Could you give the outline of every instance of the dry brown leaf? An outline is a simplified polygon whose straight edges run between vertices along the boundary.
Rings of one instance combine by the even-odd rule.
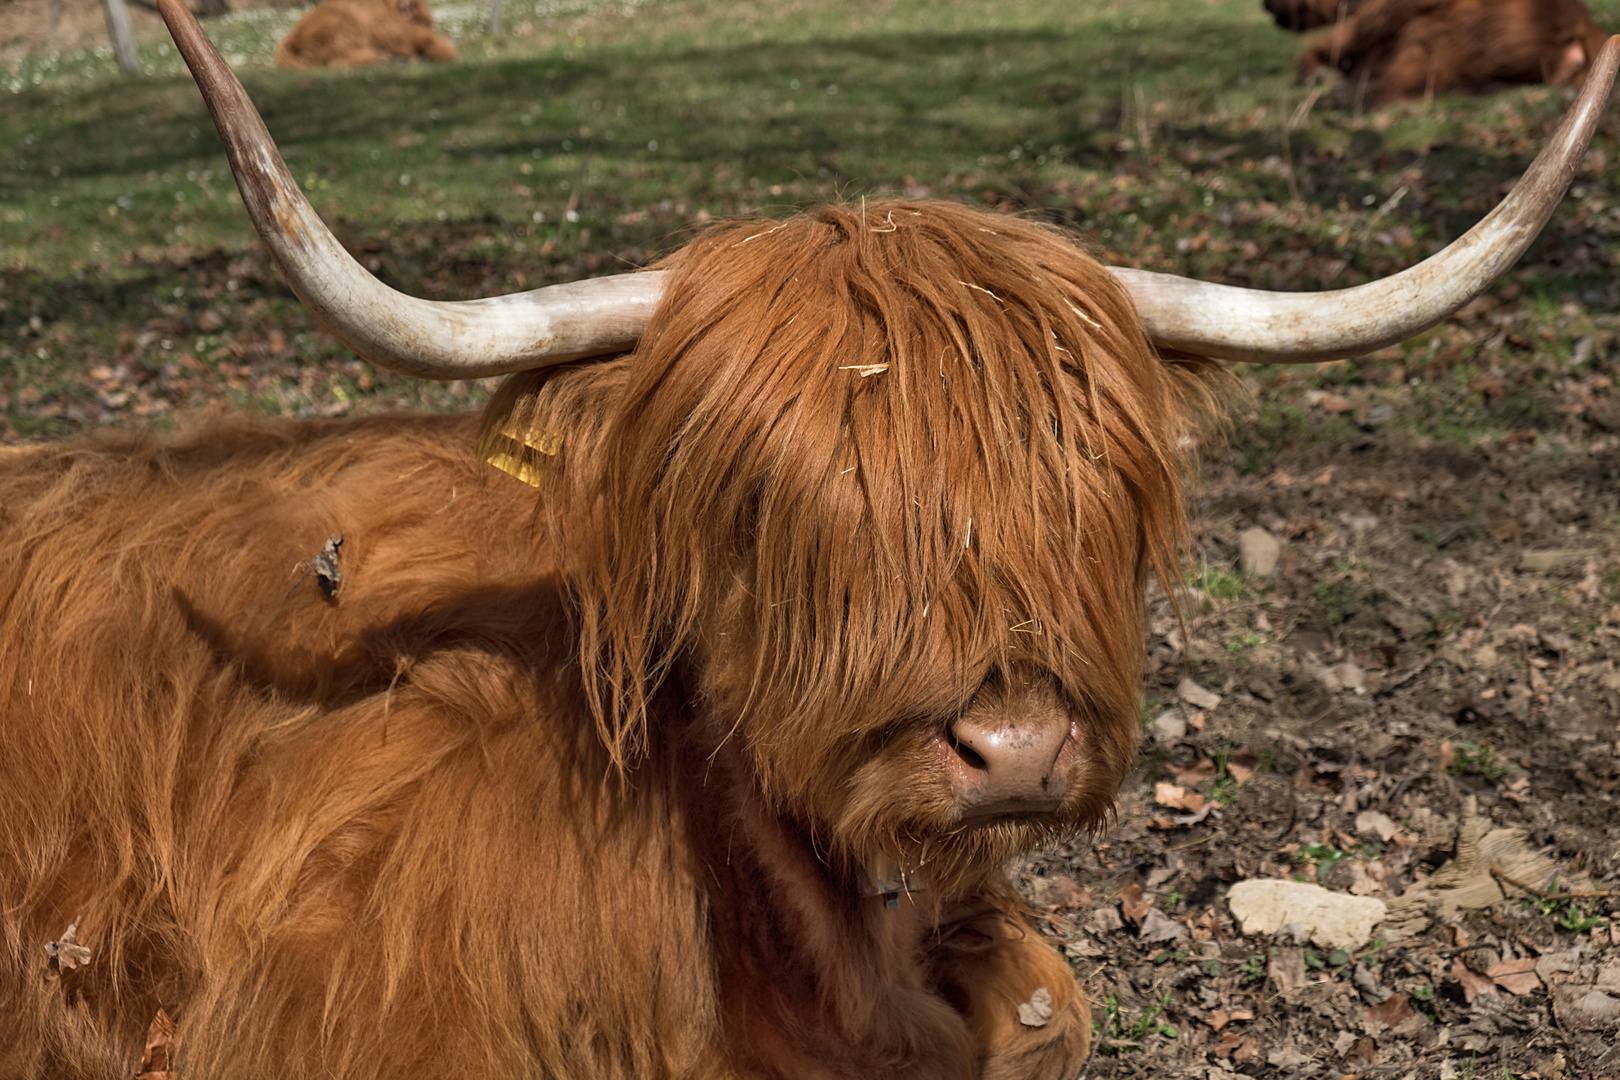
[[[1489,978],[1474,971],[1467,966],[1461,957],[1454,958],[1451,975],[1461,983],[1466,1001],[1471,1004],[1477,996],[1497,993],[1496,983]]]
[[[170,1075],[169,1068],[175,1042],[175,1023],[161,1007],[150,1023],[143,1058],[135,1080],[169,1080]]]
[[[1052,909],[1073,909],[1088,908],[1092,905],[1093,897],[1090,888],[1079,886],[1070,876],[1059,874],[1038,881],[1033,890],[1035,904]]]
[[[1533,992],[1541,987],[1542,983],[1535,971],[1538,960],[1534,957],[1527,957],[1517,960],[1500,962],[1489,966],[1485,972],[1497,985],[1515,995],[1523,995]]]
[[[1155,786],[1155,802],[1160,805],[1195,813],[1204,807],[1206,801],[1204,796],[1196,791],[1190,791],[1184,787],[1166,782],[1158,782]]]
[[[1122,888],[1120,895],[1120,911],[1125,920],[1134,925],[1140,925],[1153,903],[1153,898],[1145,896],[1140,884],[1133,882]]]
[[[1200,783],[1214,778],[1216,770],[1213,760],[1207,758],[1192,766],[1179,769],[1176,778],[1177,783],[1189,787],[1195,786]]]
[[[1272,952],[1267,971],[1268,977],[1278,992],[1285,993],[1305,985],[1306,979],[1303,951],[1299,949],[1277,949]]]
[[[1327,392],[1323,392],[1317,400],[1317,404],[1327,413],[1335,415],[1348,411],[1352,406],[1350,400],[1342,396]]]
[[[1376,1041],[1370,1036],[1365,1036],[1358,1040],[1345,1059],[1347,1064],[1358,1065],[1369,1065],[1376,1064],[1378,1060],[1377,1045]]]
[[[1365,1016],[1368,1021],[1376,1021],[1390,1028],[1394,1028],[1414,1015],[1414,1011],[1410,1004],[1408,995],[1404,993],[1395,993],[1381,1004],[1367,1008]]]
[[[56,941],[48,942],[44,947],[47,957],[47,967],[52,975],[65,971],[70,971],[89,963],[92,954],[90,949],[78,942],[76,936],[77,922],[75,921]]]

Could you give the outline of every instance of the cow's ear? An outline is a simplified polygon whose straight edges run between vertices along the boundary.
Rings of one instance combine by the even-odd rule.
[[[504,381],[485,408],[476,452],[482,460],[544,491],[551,509],[563,513],[581,497],[587,506],[599,490],[599,471],[605,458],[601,447],[610,418],[615,414],[627,380],[628,356],[621,356],[513,374]]]

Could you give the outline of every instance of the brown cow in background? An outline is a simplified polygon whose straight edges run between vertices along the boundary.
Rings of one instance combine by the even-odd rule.
[[[438,61],[452,60],[456,54],[452,42],[432,32],[433,19],[425,0],[326,0],[304,15],[275,50],[275,65],[286,68],[369,65],[393,59],[419,58]]]
[[[1264,0],[1264,6],[1280,28],[1295,32],[1301,32],[1336,23],[1354,13],[1358,0]]]
[[[323,423],[229,419],[176,438],[109,436],[0,457],[0,1078],[103,1079],[143,1073],[226,1080],[498,1080],[1072,1080],[1092,1037],[1085,997],[1065,959],[1037,933],[1004,868],[1012,856],[1106,820],[1139,736],[1146,577],[1178,581],[1187,532],[1181,470],[1188,430],[1227,380],[1215,357],[1294,362],[1363,354],[1437,323],[1510,267],[1552,213],[1601,114],[1620,47],[1501,210],[1438,255],[1392,278],[1325,295],[1269,294],[1102,266],[1058,231],[949,203],[875,201],[714,228],[654,270],[481,300],[435,303],[397,294],[357,265],[309,206],[236,80],[178,0],[159,0],[220,128],[248,211],[295,292],[356,353],[394,370],[448,379],[510,374],[483,418],[406,416]]]
[[[1457,92],[1481,92],[1509,84],[1546,83],[1563,86],[1580,82],[1606,37],[1580,0],[1363,0],[1353,15],[1307,43],[1297,63],[1302,82],[1332,70],[1343,74],[1360,98],[1373,107]]]

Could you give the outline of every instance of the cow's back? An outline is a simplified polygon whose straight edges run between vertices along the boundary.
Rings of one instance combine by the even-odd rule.
[[[518,1074],[544,1062],[585,1075],[662,1073],[670,1063],[615,1058],[660,1044],[679,1056],[688,1038],[602,1039],[585,1020],[574,1035],[536,1019],[576,1010],[626,1030],[667,1027],[678,998],[700,1039],[705,964],[679,952],[705,936],[659,808],[657,777],[641,780],[642,800],[618,799],[576,684],[566,612],[536,518],[535,491],[473,461],[472,419],[420,418],[315,424],[232,421],[168,443],[128,438],[0,457],[0,893],[5,899],[0,1014],[20,1019],[21,1036],[0,1041],[0,1076],[125,1075],[137,1070],[149,1025],[160,1008],[178,1020],[180,1064],[201,1075],[387,1075],[430,1066],[449,1073]],[[637,879],[594,904],[579,889],[597,874],[623,878],[614,860],[636,866]],[[72,924],[91,958],[71,969],[46,955]],[[623,987],[591,988],[600,968],[647,968],[630,1000]],[[618,901],[642,905],[647,939],[602,933],[622,916]],[[689,990],[659,1004],[659,970],[682,972]]]

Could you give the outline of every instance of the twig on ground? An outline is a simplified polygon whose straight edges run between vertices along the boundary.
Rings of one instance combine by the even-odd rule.
[[[1497,866],[1491,866],[1490,871],[1492,876],[1541,900],[1559,901],[1582,898],[1606,898],[1620,894],[1620,890],[1611,889],[1597,890],[1570,890],[1554,893],[1535,888],[1516,879],[1502,871]]]

